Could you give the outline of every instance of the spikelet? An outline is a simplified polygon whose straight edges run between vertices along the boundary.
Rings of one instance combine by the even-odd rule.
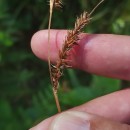
[[[51,82],[53,86],[52,76],[53,78],[52,74],[53,76],[51,67],[50,54],[50,32],[52,20],[53,9],[56,8],[61,8],[62,6],[62,1],[60,0],[49,0],[50,8],[49,12],[50,12],[49,18],[48,29],[48,63],[50,76]],[[56,90],[55,92],[53,88],[53,92],[55,99],[58,111],[59,112],[61,112],[60,104],[59,103],[58,96],[56,92]]]
[[[61,8],[62,6],[62,0],[55,0],[54,3],[54,7],[57,8]]]
[[[79,40],[79,35],[81,34],[82,30],[85,26],[86,25],[89,23],[91,18],[90,17],[88,13],[86,12],[85,12],[78,18],[77,19],[75,23],[75,26],[73,30],[67,32],[67,35],[63,44],[62,48],[59,52],[59,58],[56,64],[57,65],[52,65],[51,67],[52,75],[52,79],[54,90],[57,91],[58,89],[58,85],[60,77],[64,74],[63,73],[64,68],[72,67],[68,65],[68,61],[67,59],[69,51],[72,51],[70,50],[74,47],[72,46],[79,44],[77,43]]]
[[[89,14],[86,12],[82,13],[79,18],[78,17],[75,23],[75,26],[73,30],[67,32],[67,35],[64,42],[61,50],[59,50],[59,58],[56,63],[55,65],[51,64],[50,57],[50,32],[51,22],[52,18],[53,8],[61,8],[62,6],[62,0],[50,0],[50,14],[49,18],[48,33],[48,62],[50,74],[51,81],[53,88],[53,92],[55,99],[58,110],[58,112],[61,112],[61,108],[59,102],[58,96],[57,93],[59,84],[59,80],[60,78],[63,74],[63,70],[66,68],[72,67],[68,65],[68,56],[69,52],[73,49],[73,46],[78,45],[79,37],[79,36],[82,32],[82,30],[85,26],[86,25],[90,22],[91,18],[90,17],[91,15],[95,10],[104,0],[101,0]]]

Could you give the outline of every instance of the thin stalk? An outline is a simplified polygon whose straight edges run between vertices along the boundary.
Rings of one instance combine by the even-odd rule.
[[[97,8],[104,0],[101,0],[93,9],[89,14],[89,16],[93,14],[93,13]]]
[[[53,92],[56,104],[59,114],[61,111],[61,106],[60,105],[58,96],[57,91],[56,92],[53,88]]]
[[[50,11],[49,18],[48,31],[48,64],[50,76],[52,87],[53,87],[52,77],[51,66],[50,53],[51,52],[50,49],[50,32],[52,20],[53,9],[54,5],[54,0],[50,0]],[[53,89],[53,93],[55,100],[57,108],[59,113],[61,112],[61,109],[59,101],[57,92]]]

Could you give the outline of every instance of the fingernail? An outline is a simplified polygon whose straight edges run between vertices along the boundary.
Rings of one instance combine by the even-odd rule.
[[[89,119],[90,119],[88,114],[84,113],[85,112],[70,111],[69,112],[65,112],[56,117],[52,123],[49,130],[90,130],[90,123]]]

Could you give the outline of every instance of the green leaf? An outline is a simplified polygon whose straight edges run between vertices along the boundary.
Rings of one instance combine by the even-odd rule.
[[[9,35],[5,32],[0,32],[0,44],[5,46],[8,47],[12,46],[14,43]]]

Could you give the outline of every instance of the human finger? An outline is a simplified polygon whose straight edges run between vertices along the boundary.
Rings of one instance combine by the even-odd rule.
[[[44,130],[130,130],[130,126],[126,124],[122,124],[118,122],[112,121],[108,119],[95,115],[86,113],[87,112],[71,111],[67,111],[69,112],[65,112],[58,115],[50,124],[48,128],[49,129],[45,129],[47,128],[41,126],[32,128],[31,130],[42,130],[40,129]]]
[[[130,94],[130,89],[125,89],[127,90],[124,90],[112,93],[102,97],[100,97],[89,102],[83,105],[76,107],[72,109],[71,110],[71,111],[75,111],[87,113],[91,113],[95,115],[103,117],[108,119],[111,120],[123,123],[125,123],[129,124],[130,122]],[[37,129],[48,130],[51,123],[57,116],[57,115],[54,116],[49,118],[43,121],[32,129],[33,130]]]
[[[79,45],[74,47],[70,54],[70,58],[71,60],[69,64],[75,68],[78,68],[86,71],[92,73],[105,76],[123,79],[128,80],[130,80],[130,36],[126,36],[107,34],[82,34],[80,37]],[[44,31],[40,31],[35,34],[32,38],[31,45],[33,51],[35,55],[44,60],[47,60],[48,54],[48,32],[49,31],[45,30]],[[50,41],[51,49],[50,47],[51,57],[51,61],[56,61],[58,57],[58,50],[61,49],[64,40],[66,35],[66,31],[64,30],[51,30],[51,37]]]

